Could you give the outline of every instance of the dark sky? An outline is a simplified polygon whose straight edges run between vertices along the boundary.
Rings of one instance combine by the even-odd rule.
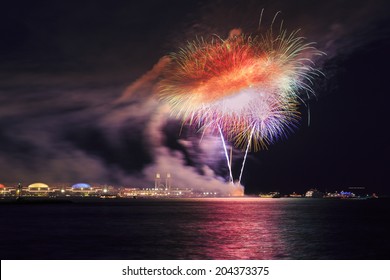
[[[0,182],[74,182],[79,181],[146,186],[152,181],[155,172],[172,172],[177,185],[200,187],[208,186],[223,187],[223,182],[228,176],[220,145],[211,138],[199,143],[200,136],[187,127],[179,136],[180,122],[167,119],[150,93],[158,76],[152,76],[158,70],[160,58],[198,36],[208,37],[213,33],[225,38],[232,28],[241,28],[245,32],[251,32],[256,28],[261,9],[265,8],[263,24],[268,25],[276,11],[282,11],[281,16],[289,30],[301,28],[301,34],[327,54],[315,63],[325,75],[315,80],[314,88],[316,93],[310,100],[310,127],[307,120],[308,112],[305,106],[301,107],[302,119],[300,127],[289,138],[271,146],[268,150],[250,154],[243,179],[247,193],[277,190],[284,192],[301,192],[313,186],[323,190],[340,190],[350,186],[363,186],[380,193],[390,193],[388,182],[390,148],[389,119],[388,115],[390,100],[388,86],[390,35],[389,4],[383,1],[156,1],[10,1],[2,6],[0,15]],[[243,154],[235,150],[233,171],[237,178]]]

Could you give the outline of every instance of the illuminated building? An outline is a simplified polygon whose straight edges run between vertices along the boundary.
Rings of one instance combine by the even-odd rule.
[[[166,178],[165,190],[170,191],[171,189],[171,174],[169,173],[167,173]]]
[[[92,188],[91,185],[84,183],[78,183],[73,185],[72,184],[71,190],[70,190],[73,195],[88,196],[92,193],[95,192]]]
[[[190,188],[172,188],[170,187],[168,195],[171,197],[190,197],[194,196],[193,190]],[[212,194],[212,192],[209,193]]]
[[[164,189],[162,190],[169,191],[171,188],[171,179],[172,181],[171,173],[166,173],[165,184],[163,183],[162,182],[161,174],[160,173],[156,173],[155,180],[155,190]]]
[[[6,187],[5,185],[1,184],[0,185],[0,196],[7,196],[11,195],[11,191],[12,189]]]
[[[156,173],[155,180],[155,188],[156,190],[160,187],[161,183],[161,177],[159,173]]]
[[[27,186],[22,186],[22,183],[14,183],[9,187],[3,184],[0,184],[0,195],[2,199],[6,197],[46,197],[50,198],[59,197],[71,197],[110,198],[118,198],[116,197],[129,198],[141,197],[150,198],[179,198],[202,197],[217,197],[221,195],[220,193],[208,190],[194,190],[190,187],[176,186],[172,186],[172,177],[171,173],[155,173],[155,184],[144,187],[135,188],[133,187],[115,187],[111,185],[103,184],[91,184],[83,183],[71,184],[67,182],[59,182],[48,185],[43,183],[34,183]]]
[[[27,188],[27,193],[28,195],[37,196],[46,196],[49,194],[50,190],[49,186],[47,184],[41,183],[32,183],[34,184],[30,184]],[[21,189],[20,187],[19,190]]]
[[[120,192],[120,196],[123,197],[151,197],[166,196],[166,192],[165,191],[154,188],[123,188]]]

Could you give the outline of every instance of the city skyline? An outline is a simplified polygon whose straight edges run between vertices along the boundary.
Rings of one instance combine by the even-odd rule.
[[[127,195],[120,195],[117,197],[152,196],[169,196],[169,192],[175,190],[175,194],[173,197],[181,196],[181,191],[190,191],[192,194],[186,194],[187,198],[191,196],[194,191],[197,197],[201,194],[207,196],[244,196],[245,194],[238,191],[231,181],[226,189],[218,190],[212,190],[207,187],[193,186],[190,185],[182,186],[175,185],[174,174],[168,172],[164,173],[158,172],[154,174],[154,182],[144,183],[146,184],[141,186],[127,185],[115,185],[107,183],[88,182],[71,183],[73,182],[55,182],[47,183],[41,182],[27,183],[17,182],[0,184],[0,196],[8,195],[14,196],[18,195],[22,191],[28,196],[35,195],[39,196],[44,195],[49,195],[53,197],[62,196],[66,194],[78,194],[84,196],[104,195],[108,193],[112,195],[117,195],[127,190],[135,194]],[[315,187],[306,188],[303,192],[299,189],[289,193],[276,189],[261,189],[257,192],[249,195],[258,195],[268,197],[274,197],[272,194],[278,194],[275,197],[311,197],[308,193],[317,192],[321,196],[334,197],[339,198],[344,196],[361,197],[373,197],[377,198],[377,190],[359,186],[330,186],[324,189],[318,189]],[[389,197],[386,195],[381,194],[382,197]],[[145,189],[148,193],[142,193]],[[158,193],[153,192],[158,190]]]

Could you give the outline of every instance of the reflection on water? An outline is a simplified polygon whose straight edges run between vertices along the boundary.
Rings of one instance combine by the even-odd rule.
[[[280,236],[280,231],[277,221],[281,218],[282,210],[269,200],[249,199],[242,200],[242,199],[209,200],[208,208],[203,208],[202,218],[197,222],[183,224],[182,231],[189,235],[189,238],[195,241],[192,247],[189,251],[189,258],[216,259],[272,259],[276,257],[283,257],[285,253],[284,241]],[[197,207],[203,207],[202,203]],[[202,210],[198,209],[195,211],[199,212]]]
[[[388,238],[390,232],[388,228],[390,204],[386,201],[337,201],[309,199],[297,199],[221,198],[215,199],[145,200],[113,201],[104,201],[63,205],[0,205],[0,216],[2,223],[0,230],[0,259],[389,259],[390,245]]]

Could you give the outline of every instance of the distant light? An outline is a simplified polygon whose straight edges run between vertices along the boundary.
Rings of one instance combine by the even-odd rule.
[[[71,186],[73,187],[71,188],[76,189],[80,189],[84,190],[82,189],[88,189],[92,187],[88,184],[84,183],[78,183]]]

